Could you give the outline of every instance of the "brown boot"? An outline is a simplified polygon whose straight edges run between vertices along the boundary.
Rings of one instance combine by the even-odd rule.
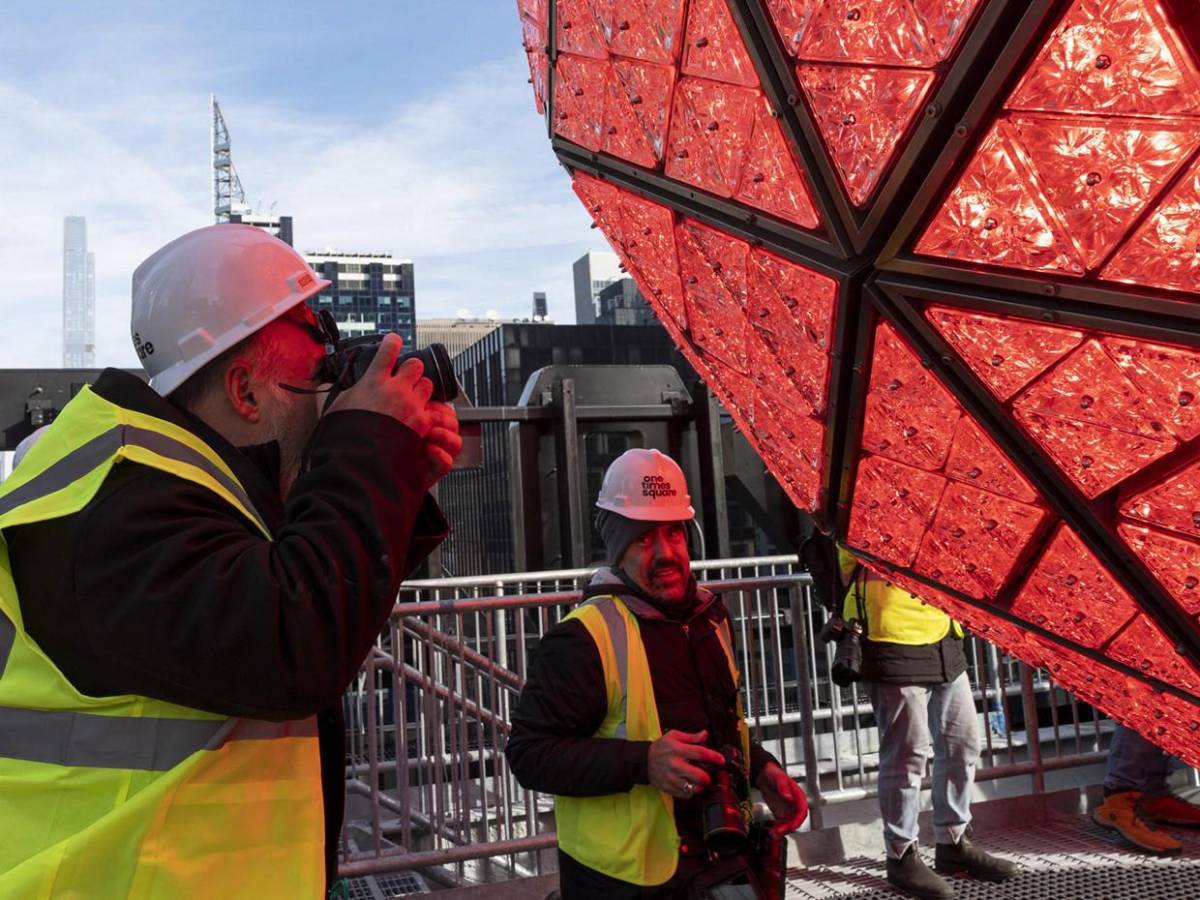
[[[1173,795],[1162,795],[1154,796],[1143,794],[1136,810],[1142,817],[1164,825],[1195,828],[1200,826],[1200,806],[1193,804]]]
[[[919,855],[915,843],[910,845],[901,859],[887,858],[887,881],[896,888],[911,896],[928,900],[950,900],[956,896],[955,891],[946,881],[927,867]]]
[[[1182,847],[1180,842],[1154,828],[1138,815],[1138,805],[1143,793],[1136,791],[1122,791],[1108,796],[1103,804],[1092,811],[1092,820],[1104,828],[1116,831],[1128,842],[1147,853],[1163,856],[1180,854]]]
[[[937,845],[935,859],[935,868],[937,872],[945,874],[964,873],[971,877],[990,882],[1004,882],[1020,873],[1018,866],[1011,862],[991,855],[972,843],[965,834],[957,844],[941,843]]]

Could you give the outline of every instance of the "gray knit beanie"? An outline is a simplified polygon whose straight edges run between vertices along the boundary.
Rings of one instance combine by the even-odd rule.
[[[606,547],[608,564],[616,567],[630,545],[642,535],[663,523],[655,521],[631,519],[607,510],[602,510],[597,514],[596,523]]]

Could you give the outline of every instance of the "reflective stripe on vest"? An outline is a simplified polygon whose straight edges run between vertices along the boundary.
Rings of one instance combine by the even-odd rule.
[[[843,606],[843,619],[860,619],[857,594],[860,588],[860,581],[865,582],[861,604],[867,620],[866,637],[870,641],[915,646],[938,643],[953,630],[956,637],[963,637],[962,627],[943,611],[927,604],[906,589],[862,568],[848,587]],[[839,555],[844,576],[855,569],[857,562],[845,549],[839,547]]]
[[[252,895],[317,898],[324,888],[323,815],[315,718],[279,723],[232,718],[147,697],[128,695],[96,697],[79,693],[25,631],[3,529],[74,514],[86,506],[118,460],[129,459],[206,487],[220,496],[269,539],[270,532],[225,462],[196,436],[171,423],[115,406],[86,388],[71,401],[0,489],[0,809],[0,897],[44,898],[74,896],[185,898]]]
[[[595,797],[555,797],[555,813],[559,847],[578,862],[614,878],[645,886],[662,884],[671,878],[678,864],[679,837],[674,820],[674,799],[650,785],[636,785],[628,793]],[[607,595],[590,598],[565,618],[581,620],[595,642],[605,675],[609,711],[594,736],[652,742],[662,736],[649,668],[637,618],[630,612],[643,604],[638,598]],[[735,687],[739,678],[727,623],[716,631],[728,661]],[[749,738],[738,697],[739,736],[744,758],[748,766]],[[646,608],[656,617],[662,617],[647,604]]]

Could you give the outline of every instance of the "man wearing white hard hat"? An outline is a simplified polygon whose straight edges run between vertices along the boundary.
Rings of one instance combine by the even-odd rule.
[[[597,503],[597,524],[606,546],[608,566],[599,570],[584,593],[582,604],[545,635],[535,655],[513,719],[507,755],[515,775],[524,787],[554,794],[562,898],[694,897],[704,884],[753,882],[765,893],[781,873],[770,876],[754,863],[751,844],[759,832],[750,828],[751,786],[757,787],[776,818],[770,829],[775,840],[802,824],[808,808],[803,793],[769,754],[750,739],[739,699],[739,679],[728,613],[717,597],[697,585],[691,574],[687,530],[695,515],[681,468],[658,450],[634,449],[615,460],[605,474]]]
[[[77,394],[44,431],[0,491],[0,877],[0,896],[184,898],[251,896],[318,898],[328,891],[344,800],[342,694],[388,618],[400,581],[445,536],[446,524],[427,491],[448,469],[461,446],[453,410],[430,400],[431,386],[415,359],[395,369],[402,342],[386,336],[366,373],[322,410],[313,395],[333,338],[305,303],[327,286],[292,248],[256,227],[230,224],[205,227],[174,240],[149,257],[133,274],[132,340],[151,383],[112,368]]]

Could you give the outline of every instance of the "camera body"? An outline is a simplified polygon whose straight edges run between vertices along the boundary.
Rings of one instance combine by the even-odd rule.
[[[337,390],[345,390],[361,379],[371,364],[382,342],[383,335],[367,335],[358,337],[339,340],[335,348],[323,360],[317,380],[333,384]],[[432,401],[451,403],[459,395],[459,387],[446,347],[439,343],[433,343],[427,347],[404,354],[398,359],[392,374],[406,361],[413,358],[421,359],[425,375],[433,384]]]
[[[741,751],[735,746],[728,744],[714,748],[724,757],[724,763],[710,768],[712,777],[709,784],[701,796],[703,835],[706,849],[711,853],[720,857],[738,854],[746,850],[748,845],[748,826],[743,810],[744,799],[738,786],[744,784],[745,776]]]
[[[865,631],[862,622],[857,619],[845,620],[839,615],[835,614],[829,618],[821,630],[820,639],[825,642],[836,641],[836,648],[831,668],[831,677],[835,684],[841,687],[846,687],[862,679],[863,671],[863,648],[862,643]]]

